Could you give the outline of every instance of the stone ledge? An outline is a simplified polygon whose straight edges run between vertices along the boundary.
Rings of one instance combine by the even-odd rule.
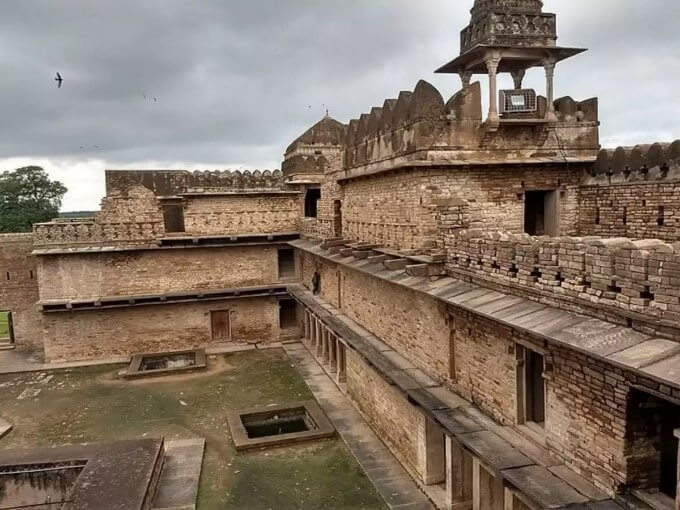
[[[400,389],[407,400],[440,426],[467,451],[478,457],[498,475],[512,483],[519,489],[527,491],[528,495],[545,508],[563,508],[592,501],[599,502],[608,497],[572,471],[549,470],[542,462],[554,466],[560,466],[546,450],[529,442],[517,432],[509,428],[498,425],[480,410],[443,386],[431,387],[427,381],[420,382],[406,373],[413,367],[408,363],[400,363],[401,356],[386,346],[382,349],[375,348],[382,341],[371,335],[352,320],[341,313],[330,313],[332,307],[300,285],[293,285],[289,287],[289,294],[307,308],[331,331],[351,348],[389,384]],[[544,487],[549,483],[550,491],[535,490],[536,487]]]

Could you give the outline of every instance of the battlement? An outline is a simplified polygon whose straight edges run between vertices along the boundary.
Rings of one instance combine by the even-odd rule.
[[[599,149],[598,130],[598,105],[597,98],[579,102],[567,97],[555,101],[556,124],[552,126],[541,121],[524,122],[528,119],[509,119],[491,132],[482,121],[481,88],[479,83],[474,83],[462,89],[445,102],[439,91],[426,81],[421,80],[412,92],[401,92],[398,99],[390,99],[349,123],[346,136],[343,166],[345,178],[394,169],[400,166],[463,166],[493,164],[532,164],[562,162],[593,162]],[[537,117],[545,117],[547,100],[539,97]]]
[[[619,147],[615,149],[602,149],[598,154],[590,179],[587,184],[609,184],[665,180],[680,180],[680,139],[670,143],[643,144],[630,147]]]
[[[680,327],[680,298],[677,291],[680,272],[680,245],[667,243],[659,240],[633,240],[622,238],[574,237],[533,237],[522,234],[468,230],[449,236],[446,241],[447,269],[452,276],[482,283],[489,287],[500,286],[539,301],[605,318],[618,323],[634,322],[636,328],[648,333],[663,334]]]
[[[202,171],[166,170],[107,170],[105,174],[106,192],[109,196],[115,190],[124,190],[132,186],[141,185],[154,192],[155,196],[171,196],[197,189],[226,191],[228,190],[265,189],[283,188],[283,173],[278,170],[232,171],[228,170]]]

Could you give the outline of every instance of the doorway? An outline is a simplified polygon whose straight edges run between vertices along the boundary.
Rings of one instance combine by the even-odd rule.
[[[166,233],[181,233],[185,232],[184,213],[184,208],[182,202],[172,202],[163,204],[163,211],[164,225]]]
[[[5,344],[14,345],[14,333],[13,328],[12,313],[9,311],[0,311],[0,345]]]
[[[535,190],[525,192],[524,227],[524,232],[533,236],[543,236],[541,235],[556,236],[559,234],[558,217],[558,194],[557,190]]]
[[[230,310],[217,310],[210,312],[211,322],[211,338],[217,340],[231,340],[230,314]]]

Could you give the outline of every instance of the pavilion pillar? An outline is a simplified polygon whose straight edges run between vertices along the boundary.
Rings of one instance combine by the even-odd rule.
[[[471,72],[473,71],[469,71],[465,70],[467,71],[461,71],[459,74],[462,83],[462,87],[467,89],[470,85],[473,73]]]
[[[498,52],[494,52],[487,56],[485,62],[489,76],[489,108],[488,121],[490,125],[498,127],[500,121],[500,117],[498,111],[498,97],[497,74],[501,58]]]
[[[546,75],[546,96],[547,104],[546,119],[552,122],[557,122],[557,117],[555,113],[554,100],[554,72],[556,64],[554,60],[545,60],[543,63]]]

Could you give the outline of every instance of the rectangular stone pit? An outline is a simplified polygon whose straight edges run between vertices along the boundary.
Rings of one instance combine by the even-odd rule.
[[[288,444],[331,437],[335,434],[333,426],[315,401],[303,402],[271,407],[263,406],[229,413],[228,422],[236,448],[239,451],[262,447],[282,446]]]
[[[201,349],[178,351],[166,353],[151,353],[134,355],[127,369],[121,373],[122,377],[129,379],[135,379],[147,377],[155,377],[188,373],[206,369],[207,363],[205,350]]]

